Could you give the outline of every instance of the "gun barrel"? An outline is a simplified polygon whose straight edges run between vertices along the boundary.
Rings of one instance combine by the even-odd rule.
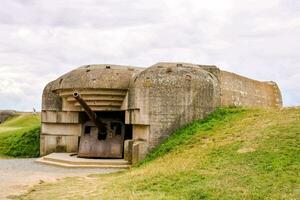
[[[83,108],[90,119],[98,128],[99,132],[103,127],[104,126],[105,126],[102,122],[97,119],[97,116],[95,112],[93,111],[92,110],[87,104],[81,97],[79,93],[74,91],[73,96],[79,103]]]

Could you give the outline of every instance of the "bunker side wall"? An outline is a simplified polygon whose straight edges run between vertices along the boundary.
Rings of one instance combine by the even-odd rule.
[[[42,156],[54,152],[76,152],[78,149],[78,139],[82,130],[81,124],[79,123],[79,119],[78,112],[62,111],[62,100],[60,96],[56,93],[52,92],[53,82],[50,82],[45,88],[43,93],[42,102],[42,107],[41,118],[42,122],[40,138],[40,153]]]
[[[43,110],[41,115],[42,119],[42,123],[40,139],[40,155],[46,155],[53,152],[77,152],[78,148],[78,140],[82,130],[82,126],[79,122],[79,117],[77,112],[47,111]]]
[[[150,102],[153,106],[150,107],[150,125],[149,148],[151,150],[156,146],[161,143],[167,138],[175,131],[181,127],[197,119],[202,119],[215,110],[214,105],[210,102],[214,101],[214,90],[212,87],[202,86],[204,87],[194,88],[188,91],[187,88],[169,88],[170,93],[166,93],[160,90],[153,91],[153,97],[149,96]],[[151,99],[156,99],[152,102]]]
[[[184,66],[173,64],[157,64],[135,78],[129,91],[129,109],[127,112],[127,123],[133,124],[133,139],[147,141],[147,151],[150,151],[165,140],[177,129],[197,119],[201,119],[214,111],[216,107],[220,106],[220,99],[218,80],[214,75],[207,72],[197,66]]]
[[[232,73],[221,70],[219,80],[220,78],[221,102],[221,106],[230,106],[234,105],[234,106],[257,107],[282,107],[282,100],[281,93],[278,86],[275,82],[262,82],[251,79]]]

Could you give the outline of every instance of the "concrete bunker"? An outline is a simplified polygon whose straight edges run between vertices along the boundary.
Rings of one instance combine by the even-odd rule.
[[[4,122],[6,120],[15,115],[16,115],[16,111],[12,110],[0,110],[0,124]]]
[[[232,105],[254,107],[282,107],[282,101],[280,92],[275,82],[262,82],[250,79],[231,73],[223,71],[216,66],[200,65],[185,63],[158,63],[147,68],[141,68],[128,66],[108,65],[86,65],[72,71],[47,84],[43,92],[42,109],[42,124],[40,150],[42,156],[54,152],[75,152],[80,157],[105,158],[123,158],[129,162],[135,163],[144,158],[146,154],[168,137],[172,132],[196,119],[202,119],[220,106],[227,106]]]

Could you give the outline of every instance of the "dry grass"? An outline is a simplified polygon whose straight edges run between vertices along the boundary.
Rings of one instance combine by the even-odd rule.
[[[92,175],[86,178],[67,178],[54,183],[44,183],[34,187],[30,192],[18,198],[23,199],[298,199],[300,195],[300,182],[299,178],[300,164],[300,112],[300,108],[276,110],[247,110],[233,108],[229,109],[222,109],[220,113],[203,122],[199,121],[179,131],[154,152],[139,166],[125,172],[106,175]],[[188,142],[177,142],[184,137]],[[184,134],[188,134],[189,140],[185,138]]]

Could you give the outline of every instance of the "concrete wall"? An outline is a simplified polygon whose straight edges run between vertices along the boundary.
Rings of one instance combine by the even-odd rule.
[[[163,63],[159,63],[142,72],[133,80],[129,90],[129,107],[127,117],[127,123],[133,124],[133,137],[138,140],[145,140],[148,144],[148,150],[152,149],[163,141],[179,128],[196,119],[202,119],[214,110],[219,104],[219,90],[217,78],[212,74],[202,69],[198,66],[189,64]]]
[[[280,91],[276,83],[272,82],[262,82],[251,79],[232,73],[224,71],[221,71],[219,79],[220,79],[221,99],[221,106],[228,106],[233,105],[237,106],[254,107],[282,107],[282,99]]]
[[[73,112],[51,111],[43,110],[41,114],[42,120],[41,134],[40,141],[40,155],[44,155],[48,154],[52,152],[76,152],[78,149],[78,139],[82,131],[82,126],[79,121],[79,112]]]

